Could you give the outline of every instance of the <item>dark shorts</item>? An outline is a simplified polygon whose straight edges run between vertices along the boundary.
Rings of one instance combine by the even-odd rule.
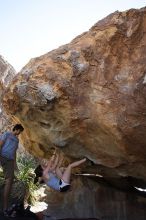
[[[6,179],[15,177],[14,176],[14,160],[11,160],[5,157],[0,156],[0,163],[2,167],[4,175],[5,180]]]
[[[70,184],[65,184],[63,180],[60,179],[59,183],[60,187],[60,192],[65,192],[69,190],[70,188]],[[63,185],[65,186],[62,186]]]

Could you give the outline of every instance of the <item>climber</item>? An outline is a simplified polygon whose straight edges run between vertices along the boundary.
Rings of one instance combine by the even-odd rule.
[[[51,188],[52,188],[57,191],[63,192],[67,191],[70,187],[70,180],[72,168],[76,167],[85,162],[86,160],[86,158],[76,161],[70,164],[66,167],[64,171],[62,169],[60,166],[62,162],[63,158],[63,157],[60,158],[59,154],[55,152],[51,158],[46,164],[42,164],[37,167],[34,172],[35,172],[36,176],[34,180],[35,185],[37,182],[42,183],[44,183]]]

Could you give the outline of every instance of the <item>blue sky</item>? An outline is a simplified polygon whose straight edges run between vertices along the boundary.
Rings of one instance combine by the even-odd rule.
[[[0,0],[0,54],[18,71],[25,65],[26,65],[31,58],[39,56],[43,54],[64,44],[68,43],[75,37],[85,31],[87,31],[92,26],[99,20],[103,18],[109,14],[117,10],[122,11],[132,8],[140,8],[146,6],[146,0]]]

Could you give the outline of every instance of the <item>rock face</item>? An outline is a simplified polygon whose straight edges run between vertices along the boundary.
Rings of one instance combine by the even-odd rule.
[[[7,112],[12,115],[14,119],[20,121],[25,128],[24,138],[24,146],[32,153],[39,156],[45,156],[50,153],[52,147],[55,145],[64,152],[67,157],[74,158],[86,157],[93,162],[91,167],[84,170],[88,173],[91,168],[93,173],[99,173],[104,176],[130,176],[142,179],[146,181],[146,141],[145,137],[146,129],[146,98],[145,94],[146,90],[146,8],[138,10],[133,9],[123,12],[116,12],[110,15],[93,26],[88,32],[84,33],[76,38],[70,43],[37,58],[31,60],[14,79],[10,87],[6,92],[4,96],[3,103]]]
[[[4,86],[2,87],[7,87],[12,80],[16,74],[16,72],[14,68],[0,55],[0,84]]]
[[[7,115],[2,109],[2,105],[1,101],[2,95],[4,91],[9,85],[12,80],[16,74],[16,72],[12,66],[0,55],[0,132],[2,132],[8,128],[12,126],[11,125],[10,119]]]
[[[124,219],[133,220],[138,220],[136,219],[144,220],[146,215],[146,211],[144,207],[146,207],[146,198],[139,197],[135,194],[126,193],[121,191],[119,191],[109,187],[105,184],[95,184],[94,180],[88,178],[82,177],[84,178],[74,178],[71,190],[65,193],[51,192],[48,191],[48,195],[47,200],[48,206],[47,210],[45,214],[56,218],[57,219],[67,219],[65,218],[78,219],[82,218],[84,219],[89,218],[93,218],[105,220],[126,220]]]

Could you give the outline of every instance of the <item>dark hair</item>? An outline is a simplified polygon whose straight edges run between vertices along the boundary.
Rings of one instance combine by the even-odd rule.
[[[13,131],[18,130],[20,130],[22,132],[24,129],[22,125],[21,124],[17,124],[13,127]]]
[[[43,169],[42,169],[41,165],[38,165],[34,171],[34,172],[36,175],[36,177],[34,179],[34,183],[35,185],[38,181],[39,177],[42,177],[43,173]]]

